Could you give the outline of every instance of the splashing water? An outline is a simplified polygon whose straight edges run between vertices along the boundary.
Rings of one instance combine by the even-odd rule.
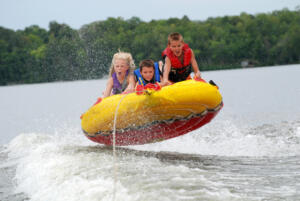
[[[68,200],[72,201],[83,200],[113,200],[115,183],[115,200],[145,201],[162,200],[298,200],[300,196],[300,145],[300,110],[298,106],[300,95],[300,85],[298,77],[300,70],[300,65],[270,68],[213,72],[206,72],[202,74],[217,82],[224,97],[225,107],[212,122],[197,130],[186,135],[162,142],[138,146],[115,147],[118,167],[118,179],[114,181],[113,149],[89,141],[82,133],[78,116],[93,102],[92,98],[88,99],[95,91],[99,91],[99,83],[104,88],[106,81],[74,82],[8,87],[0,88],[1,110],[1,132],[3,143],[0,149],[0,201],[41,200]],[[16,133],[12,138],[12,130],[15,126]],[[22,101],[16,99],[17,95],[22,95]],[[55,91],[56,100],[51,99]],[[67,91],[78,91],[78,93],[68,93]]]

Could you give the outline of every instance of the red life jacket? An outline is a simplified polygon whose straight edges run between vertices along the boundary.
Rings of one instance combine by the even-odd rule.
[[[163,60],[166,56],[170,59],[171,63],[171,69],[169,75],[169,80],[173,82],[177,82],[185,80],[188,78],[191,72],[191,65],[192,51],[187,44],[184,43],[182,50],[183,52],[183,63],[180,61],[178,57],[174,55],[170,48],[168,46],[162,53]]]

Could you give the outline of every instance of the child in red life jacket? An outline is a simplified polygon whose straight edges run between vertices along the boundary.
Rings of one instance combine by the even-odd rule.
[[[108,79],[105,91],[103,93],[103,98],[110,96],[110,95],[119,94],[123,92],[128,93],[133,92],[135,84],[134,77],[132,72],[135,67],[134,61],[130,53],[123,52],[119,52],[114,54],[112,61],[109,75],[109,79]]]
[[[159,64],[150,59],[145,59],[140,62],[140,68],[135,70],[134,73],[137,81],[136,85],[136,89],[137,93],[144,90],[144,89],[151,88],[159,91],[160,87],[159,83],[161,79],[161,74],[159,66]]]
[[[201,74],[194,54],[191,48],[185,43],[184,43],[182,35],[176,32],[169,34],[168,39],[168,44],[167,48],[163,51],[162,56],[164,60],[165,58],[165,63],[163,73],[163,79],[161,85],[164,86],[169,85],[173,83],[183,81],[190,78],[190,74],[193,68],[194,74],[194,78],[201,79]]]

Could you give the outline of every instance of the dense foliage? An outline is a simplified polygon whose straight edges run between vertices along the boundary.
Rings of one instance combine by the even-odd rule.
[[[107,75],[112,55],[119,50],[131,52],[137,65],[141,59],[149,58],[156,60],[160,60],[162,50],[166,47],[167,37],[170,32],[180,32],[184,37],[185,42],[193,49],[201,70],[209,70],[241,67],[241,61],[248,61],[255,66],[261,66],[285,64],[300,63],[300,9],[293,11],[285,9],[266,14],[250,15],[242,12],[239,16],[229,16],[214,18],[210,18],[205,21],[191,21],[186,15],[182,19],[174,18],[163,20],[153,20],[149,22],[145,22],[136,17],[126,20],[119,18],[109,18],[104,21],[99,21],[83,26],[80,30],[75,30],[66,25],[51,21],[48,31],[37,26],[31,26],[23,30],[15,31],[0,27],[0,85],[23,83],[48,82],[62,80],[93,79]]]

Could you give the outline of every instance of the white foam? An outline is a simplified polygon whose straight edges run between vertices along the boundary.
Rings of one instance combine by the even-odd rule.
[[[36,201],[45,200],[49,201],[72,200],[112,200],[113,190],[112,168],[111,155],[88,152],[78,152],[76,148],[72,147],[69,142],[69,138],[82,140],[82,136],[75,135],[66,137],[59,137],[43,134],[22,134],[15,138],[8,146],[9,155],[10,159],[15,158],[17,166],[15,178],[17,184],[16,189],[16,193],[20,192],[27,194],[31,201]],[[127,191],[120,182],[117,182],[117,189],[116,200],[132,200],[132,197],[127,194]]]
[[[95,200],[112,200],[113,196],[113,187],[114,183],[113,176],[113,157],[112,150],[87,142],[83,134],[70,132],[68,135],[65,131],[63,135],[53,134],[55,135],[33,133],[21,134],[15,138],[8,144],[7,148],[9,160],[13,161],[16,165],[15,183],[16,183],[15,193],[25,193],[31,201],[38,201],[42,200],[53,201],[57,201],[66,200],[70,201],[85,200],[91,201]],[[209,173],[204,170],[198,169],[191,169],[183,165],[162,163],[156,158],[141,157],[125,152],[123,155],[121,150],[117,161],[119,169],[117,179],[115,200],[126,200],[135,201],[143,200],[147,201],[154,200],[159,196],[164,200],[171,200],[188,197],[193,198],[198,195],[203,198],[208,197],[212,197],[216,200],[224,200],[224,195],[229,201],[237,197],[225,188],[214,188],[223,182],[210,180]],[[192,187],[200,184],[206,186],[211,188],[195,189]],[[189,185],[192,186],[189,192]],[[186,185],[186,180],[190,184]],[[177,189],[181,189],[180,193]]]
[[[266,127],[265,129],[257,128],[244,128],[239,125],[236,125],[232,122],[228,120],[224,121],[219,120],[211,123],[210,124],[188,134],[172,139],[158,143],[139,146],[132,146],[132,148],[140,150],[163,151],[167,151],[192,154],[207,155],[230,156],[292,156],[300,154],[300,148],[297,143],[300,142],[299,127],[290,133],[287,133],[295,126],[292,122],[291,125],[281,125],[275,126],[269,131]]]

